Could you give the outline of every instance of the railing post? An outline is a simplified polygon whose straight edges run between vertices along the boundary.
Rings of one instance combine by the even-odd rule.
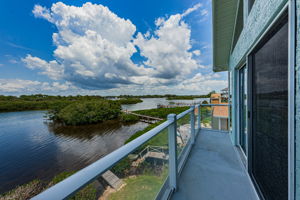
[[[197,118],[198,124],[198,134],[200,132],[201,126],[201,104],[199,104],[198,107],[198,114]]]
[[[230,133],[231,129],[230,131],[231,121],[231,111],[232,107],[231,109],[231,104],[228,104],[228,126],[227,124],[228,128],[228,132]]]
[[[176,133],[177,131],[176,115],[174,114],[169,114],[168,117],[168,121],[173,121],[173,122],[168,128],[168,132],[169,150],[169,181],[170,187],[174,189],[175,191],[177,188],[177,170],[178,172],[177,165],[177,137]]]
[[[191,132],[191,137],[192,145],[195,141],[195,106],[191,106],[192,110],[190,114],[190,118]]]

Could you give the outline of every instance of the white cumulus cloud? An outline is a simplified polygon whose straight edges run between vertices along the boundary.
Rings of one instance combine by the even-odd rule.
[[[207,93],[213,90],[218,91],[219,91],[224,88],[227,87],[227,80],[222,79],[220,74],[210,73],[212,74],[208,74],[196,73],[192,78],[182,81],[177,87],[178,90],[183,90],[189,92],[190,94],[193,92],[202,94]]]
[[[188,78],[197,73],[204,66],[199,63],[199,57],[202,55],[200,50],[193,48],[193,43],[191,37],[191,28],[183,19],[203,6],[201,4],[197,4],[181,13],[172,15],[168,17],[161,17],[156,19],[154,31],[149,30],[144,34],[137,32],[136,26],[129,20],[116,15],[109,8],[99,4],[86,3],[79,7],[67,5],[61,2],[53,3],[50,9],[39,5],[35,5],[32,11],[35,17],[44,19],[56,26],[57,30],[52,36],[53,43],[56,48],[53,53],[54,59],[46,61],[41,58],[29,54],[22,60],[29,69],[36,70],[41,74],[45,75],[56,82],[50,83],[41,83],[46,91],[55,88],[62,90],[78,89],[85,92],[89,90],[93,91],[106,89],[112,91],[118,90],[122,92],[129,91],[139,91],[145,88],[149,90],[152,86],[166,91],[168,87],[177,87],[179,82],[184,81],[187,83]],[[133,54],[138,53],[145,58],[144,62],[137,64],[132,59]],[[178,85],[183,88],[185,84]],[[194,77],[193,80],[199,80]]]
[[[69,82],[62,82],[64,83],[56,82],[51,82],[53,83],[28,80],[20,79],[0,79],[0,92],[11,93],[19,93],[23,94],[30,93],[43,93],[41,92],[48,93],[57,93],[71,90],[74,92],[76,92],[80,90],[74,86]]]
[[[172,79],[182,77],[191,73],[195,70],[202,67],[193,57],[193,53],[196,55],[200,55],[200,51],[198,50],[191,51],[192,46],[191,41],[191,30],[189,26],[183,21],[183,17],[198,9],[202,4],[198,4],[193,7],[187,10],[182,14],[171,15],[168,19],[158,18],[155,23],[157,27],[153,35],[149,38],[148,34],[142,35],[140,32],[137,36],[137,39],[135,39],[135,44],[139,47],[142,56],[143,56],[147,59],[144,64],[151,67],[155,69],[154,76],[159,78]]]
[[[40,84],[40,82],[36,81],[27,80],[15,79],[0,79],[0,91],[3,92],[17,92],[26,90],[30,90],[30,88],[32,88],[31,90]]]
[[[134,33],[136,32],[136,27],[129,20],[121,18],[112,12],[105,6],[88,3],[83,4],[82,7],[69,6],[59,2],[52,5],[51,10],[38,5],[34,7],[33,12],[36,17],[43,18],[54,24],[57,28],[58,32],[53,34],[53,41],[57,48],[54,52],[54,56],[56,60],[48,62],[44,61],[41,66],[50,66],[58,64],[63,71],[62,77],[66,80],[70,81],[84,88],[111,88],[116,87],[120,84],[127,84],[131,83],[130,76],[139,74],[139,66],[135,65],[130,58],[136,50],[132,42]],[[33,66],[28,60],[32,60],[33,56],[29,55],[23,60],[29,68],[37,68],[37,64]],[[50,75],[48,71],[44,70],[43,74]],[[53,74],[49,77],[54,79],[56,78]]]
[[[26,57],[21,60],[26,64],[26,65],[28,68],[33,69],[37,69],[41,71],[40,73],[48,76],[52,79],[54,80],[58,80],[62,78],[63,74],[63,70],[64,70],[62,65],[58,64],[56,60],[55,60],[48,62],[45,61],[37,57],[34,57],[30,55],[27,55]]]

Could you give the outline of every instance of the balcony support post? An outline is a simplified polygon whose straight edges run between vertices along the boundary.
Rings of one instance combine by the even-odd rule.
[[[190,118],[191,132],[191,139],[193,145],[195,141],[195,106],[191,106],[192,110],[190,114]]]
[[[197,118],[198,124],[198,134],[200,132],[201,126],[201,104],[199,104],[198,107],[198,114]]]
[[[177,124],[176,115],[174,114],[169,114],[168,117],[168,121],[172,121],[173,123],[169,125],[168,130],[169,151],[169,181],[170,187],[174,190],[178,189],[177,188],[177,176],[178,172],[177,157],[177,133],[176,135],[177,129]]]

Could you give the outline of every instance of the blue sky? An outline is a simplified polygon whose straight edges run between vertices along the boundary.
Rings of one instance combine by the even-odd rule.
[[[53,1],[20,0],[14,1],[0,1],[0,94],[14,95],[40,93],[51,94],[89,94],[108,95],[131,94],[162,94],[166,93],[183,94],[203,94],[213,90],[218,90],[226,87],[227,73],[213,73],[211,67],[212,52],[211,45],[211,1],[205,0],[198,1],[186,0],[146,0],[142,1],[132,0],[124,1],[120,0],[84,1],[79,0]]]

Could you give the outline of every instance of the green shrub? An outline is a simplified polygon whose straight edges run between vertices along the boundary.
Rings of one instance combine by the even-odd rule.
[[[48,187],[50,187],[60,182],[70,176],[74,174],[76,172],[74,171],[70,171],[68,172],[63,172],[59,174],[54,177],[53,178],[48,185]]]
[[[10,191],[2,195],[0,195],[0,200],[19,200],[30,199],[35,196],[56,184],[67,178],[75,173],[75,171],[73,172],[64,172],[57,175],[47,184],[43,183],[39,180],[34,180],[26,184],[21,185]],[[92,183],[91,183],[76,193],[73,197],[69,198],[71,200],[94,200],[98,199],[96,197],[97,193],[96,186]]]
[[[97,191],[95,185],[92,183],[86,186],[82,189],[76,193],[75,194],[75,195],[68,199],[71,200],[96,200]],[[50,183],[49,182],[48,188],[60,182],[70,176],[74,174],[76,172],[63,172],[54,177]]]
[[[131,166],[131,160],[127,157],[123,159],[116,164],[116,165],[110,170],[114,173],[119,177],[123,178],[123,177],[127,176],[130,170]]]
[[[209,103],[205,100],[201,103],[203,104],[207,104]]]
[[[91,101],[77,102],[69,105],[64,108],[54,115],[54,118],[59,120],[63,122],[68,125],[74,125],[91,124],[105,121],[106,120],[114,119],[118,117],[121,111],[121,108],[119,103],[113,101],[101,100],[99,101]]]
[[[139,117],[135,115],[131,114],[122,113],[120,117],[121,121],[124,122],[135,122],[139,121]]]
[[[143,102],[140,98],[123,98],[118,100],[117,101],[121,104],[134,104],[138,103]]]
[[[29,199],[38,194],[42,191],[44,186],[43,185],[39,180],[34,180],[26,184],[18,186],[14,189],[2,195],[0,195],[0,200],[20,200]]]

